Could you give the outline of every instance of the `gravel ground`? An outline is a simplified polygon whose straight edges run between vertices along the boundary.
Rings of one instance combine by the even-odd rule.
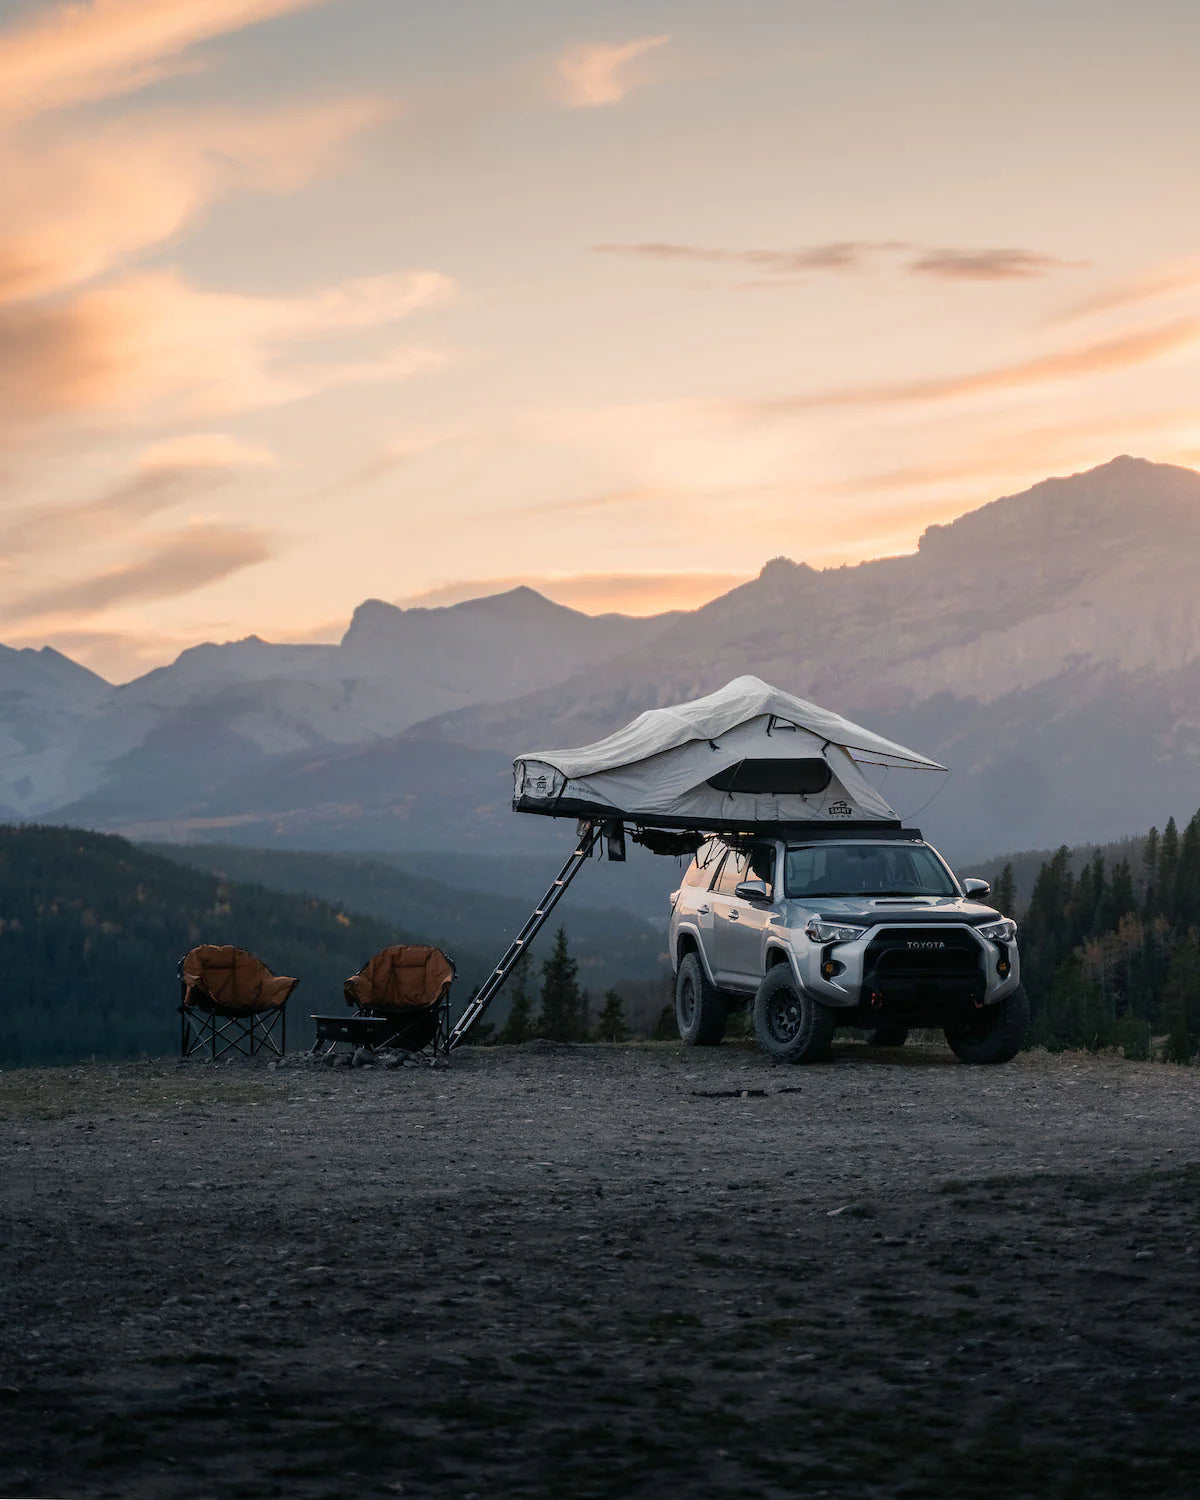
[[[775,1068],[748,1046],[691,1052],[672,1045],[461,1050],[448,1071],[153,1064],[19,1072],[0,1076],[3,1280],[0,1310],[0,1495],[63,1497],[599,1496],[1177,1497],[1200,1495],[1200,1071],[1079,1056],[1024,1055],[1005,1069],[970,1069],[935,1047],[887,1053],[846,1041],[824,1067]]]

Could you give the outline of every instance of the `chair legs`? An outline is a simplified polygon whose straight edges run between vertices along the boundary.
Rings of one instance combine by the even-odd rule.
[[[280,1007],[270,1012],[245,1016],[226,1016],[181,1005],[181,1058],[190,1058],[207,1051],[209,1060],[215,1061],[229,1052],[244,1056],[253,1056],[264,1051],[281,1058],[286,1049],[286,1007]]]

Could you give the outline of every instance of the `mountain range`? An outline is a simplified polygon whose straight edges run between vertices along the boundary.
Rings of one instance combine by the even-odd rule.
[[[0,815],[120,831],[135,837],[353,851],[443,851],[490,860],[559,848],[569,833],[508,812],[511,757],[540,746],[582,744],[614,730],[642,710],[695,696],[747,671],[868,725],[952,766],[951,778],[891,776],[887,796],[955,857],[1110,838],[1196,810],[1200,791],[1200,474],[1125,456],[1085,473],[1049,480],[925,531],[916,553],[820,571],[779,557],[750,582],[694,611],[643,618],[580,615],[526,588],[441,609],[401,609],[374,599],[360,606],[339,646],[272,645],[256,638],[187,650],[171,665],[115,688],[53,651],[0,651]]]

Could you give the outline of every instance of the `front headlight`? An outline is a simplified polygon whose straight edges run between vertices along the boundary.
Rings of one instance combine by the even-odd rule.
[[[977,927],[976,931],[984,938],[995,943],[1009,943],[1015,938],[1017,929],[1016,923],[1010,919],[1005,919]]]
[[[840,943],[852,941],[861,936],[864,929],[858,926],[834,923],[815,916],[809,919],[805,929],[806,935],[814,942],[819,944]]]

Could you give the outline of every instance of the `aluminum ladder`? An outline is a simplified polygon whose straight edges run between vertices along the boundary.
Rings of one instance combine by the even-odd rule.
[[[602,836],[603,826],[600,822],[584,822],[580,828],[576,846],[557,876],[506,951],[499,964],[471,1000],[464,1012],[450,1032],[449,1047],[455,1048],[484,1013],[527,948],[544,925],[569,885],[591,856]]]

